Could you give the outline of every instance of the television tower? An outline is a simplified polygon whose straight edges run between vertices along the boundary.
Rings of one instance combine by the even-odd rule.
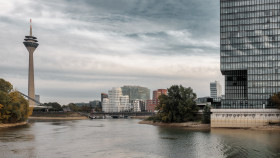
[[[24,42],[23,43],[27,49],[29,53],[29,62],[28,79],[28,97],[34,99],[35,101],[35,95],[34,78],[34,67],[33,58],[33,54],[35,50],[38,46],[39,45],[36,37],[32,36],[32,19],[30,19],[30,34],[29,36],[25,36]],[[29,100],[29,107],[34,107],[36,105],[34,101],[30,99]]]

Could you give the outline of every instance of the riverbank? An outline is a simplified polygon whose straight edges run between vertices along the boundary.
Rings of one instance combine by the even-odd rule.
[[[35,112],[27,119],[32,120],[36,120],[34,119],[39,120],[81,120],[88,119],[87,117],[80,114],[76,112]]]
[[[261,126],[249,128],[250,130],[254,130],[269,131],[279,131],[280,133],[280,125],[263,125],[265,126]]]
[[[18,123],[8,123],[6,124],[0,123],[0,128],[6,128],[20,126],[25,125],[28,123],[26,122],[22,122]]]
[[[136,119],[146,119],[152,116],[132,116],[129,118]]]
[[[156,122],[143,120],[138,123],[140,124],[146,124],[158,126],[173,127],[179,127],[187,129],[196,129],[209,130],[211,129],[210,124],[204,124],[197,122],[192,122],[174,123],[168,123]],[[262,126],[247,128],[223,128],[226,129],[243,129],[250,130],[267,131],[280,131],[280,125],[266,125]],[[222,128],[218,128],[216,129],[220,129]]]
[[[211,129],[210,124],[204,124],[197,122],[191,122],[175,123],[170,123],[156,122],[144,120],[143,120],[138,123],[140,124],[146,124],[158,126],[175,127],[179,127],[187,129],[194,129],[209,130]]]

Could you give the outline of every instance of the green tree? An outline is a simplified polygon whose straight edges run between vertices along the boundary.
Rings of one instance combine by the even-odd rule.
[[[202,121],[204,123],[209,124],[210,122],[210,117],[211,113],[210,115],[211,110],[210,106],[206,105],[203,110]]]
[[[48,110],[51,111],[63,111],[62,107],[59,103],[55,102],[50,102],[48,103],[44,103],[44,106],[49,106],[52,107]]]
[[[0,91],[7,93],[10,93],[13,88],[12,84],[10,82],[3,80],[5,79],[0,78]]]
[[[0,122],[5,123],[12,123],[25,121],[28,118],[29,114],[29,107],[28,102],[19,92],[15,91],[12,90],[13,87],[12,84],[7,81],[3,80],[5,79],[0,79]]]
[[[271,106],[275,106],[280,109],[280,92],[279,92],[275,94],[268,99],[268,105]]]
[[[73,103],[69,103],[68,105],[71,111],[76,112],[80,111],[79,110],[79,107],[77,106],[75,106],[77,105]]]
[[[193,121],[195,118],[196,113],[198,109],[194,100],[196,99],[196,95],[190,87],[186,88],[181,85],[174,85],[169,88],[168,89],[168,94],[159,96],[159,103],[156,108],[158,111],[156,118],[158,121],[165,122],[178,122]]]

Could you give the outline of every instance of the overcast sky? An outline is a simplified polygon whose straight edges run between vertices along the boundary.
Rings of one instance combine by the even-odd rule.
[[[1,48],[0,77],[10,81],[16,89],[27,94],[28,84],[28,53],[22,42],[25,35],[29,35],[29,19],[32,18],[33,26],[33,35],[38,38],[39,45],[34,54],[35,78],[35,92],[41,96],[41,102],[52,102],[56,101],[62,104],[67,104],[71,102],[86,102],[96,99],[100,100],[100,92],[106,92],[113,87],[120,87],[124,85],[138,85],[146,87],[152,90],[169,87],[175,84],[181,84],[186,87],[192,87],[199,97],[210,95],[209,82],[217,80],[224,84],[223,77],[220,72],[219,64],[219,0],[78,0],[1,0],[0,5],[0,20]]]

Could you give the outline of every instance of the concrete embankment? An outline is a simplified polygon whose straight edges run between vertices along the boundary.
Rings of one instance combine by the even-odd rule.
[[[6,124],[0,123],[0,128],[6,128],[20,126],[25,125],[28,123],[26,122],[22,122],[18,123],[8,123]]]
[[[280,110],[278,109],[211,109],[212,114],[211,115],[211,127],[219,128],[223,127],[228,128],[253,128],[260,127],[264,126],[265,127],[272,123],[275,124],[280,123]]]
[[[175,123],[167,123],[157,122],[142,120],[144,121],[140,121],[139,124],[146,124],[159,126],[174,127],[181,127],[187,129],[193,129],[208,130],[210,129],[210,124],[204,124],[197,122],[191,122]]]

